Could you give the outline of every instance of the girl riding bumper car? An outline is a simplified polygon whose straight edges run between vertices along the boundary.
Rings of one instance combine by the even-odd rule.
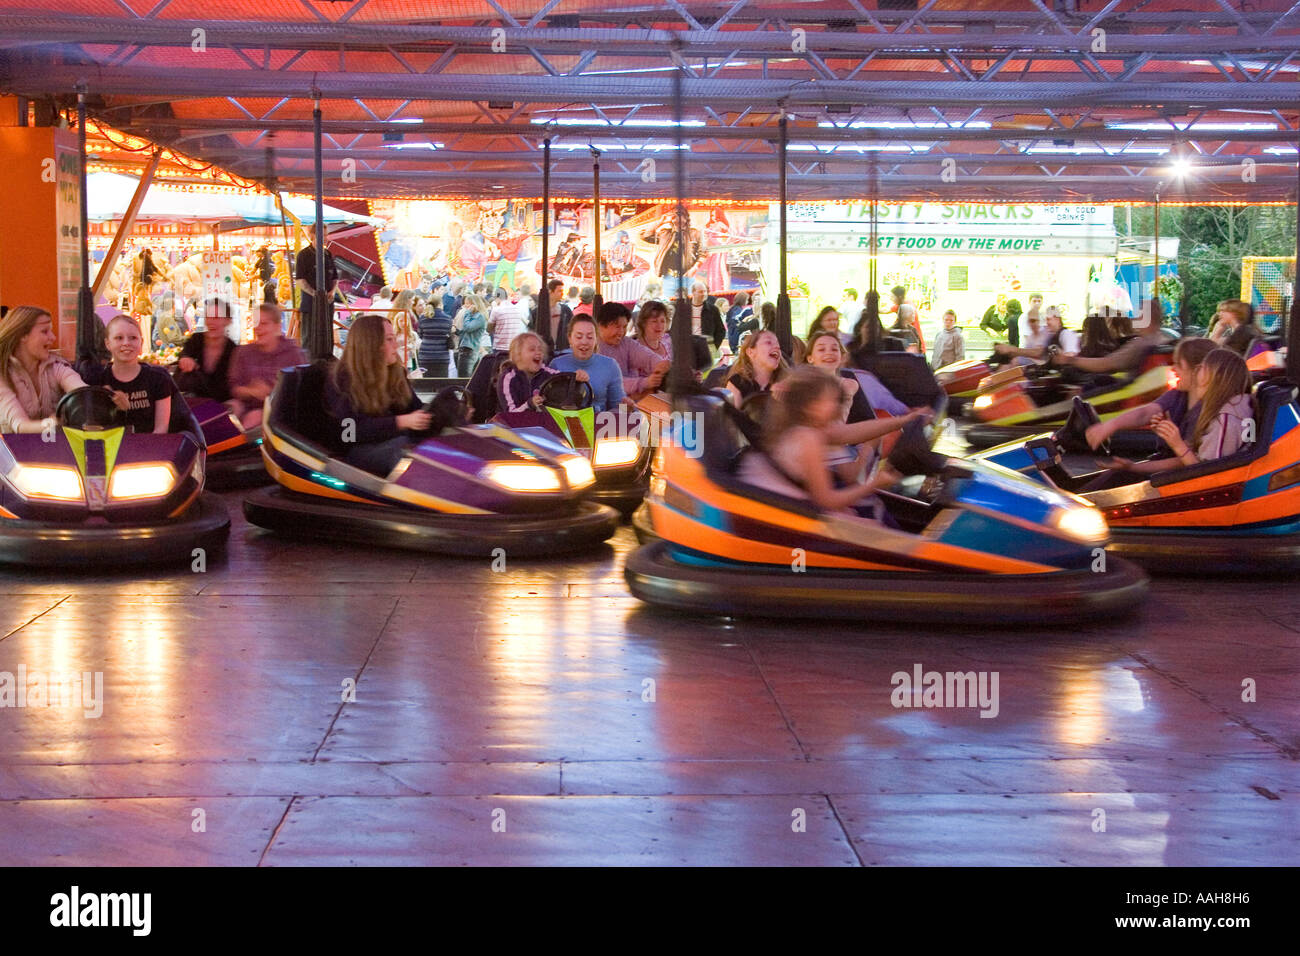
[[[800,464],[751,445],[743,422],[718,396],[693,394],[679,399],[683,412],[701,416],[702,455],[694,457],[672,441],[661,450],[646,503],[653,539],[628,558],[624,575],[635,597],[669,609],[738,616],[816,616],[871,624],[882,621],[975,624],[1039,623],[1113,614],[1135,607],[1146,589],[1145,574],[1121,559],[1097,560],[1109,534],[1100,512],[1074,496],[1052,491],[1000,468],[948,459],[930,452],[920,421],[909,424],[888,459],[893,471],[912,476],[893,487],[890,473],[835,491],[790,470]],[[869,502],[871,515],[846,507]]]

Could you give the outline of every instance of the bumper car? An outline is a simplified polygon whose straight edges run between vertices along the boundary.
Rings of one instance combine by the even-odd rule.
[[[632,594],[649,604],[692,612],[738,616],[829,618],[866,623],[1038,624],[1120,613],[1134,607],[1146,591],[1147,578],[1132,562],[1111,558],[1102,570],[1092,570],[1109,533],[1102,513],[1082,500],[996,466],[947,458],[930,451],[919,423],[908,425],[890,456],[891,465],[911,477],[881,498],[899,529],[822,511],[806,500],[779,494],[740,480],[743,456],[760,454],[745,441],[739,421],[720,398],[702,395],[681,398],[687,410],[702,415],[703,454],[693,458],[672,442],[661,448],[646,503],[646,541],[626,562],[625,577]]]
[[[1056,368],[1052,364],[1006,367],[985,379],[966,413],[974,421],[965,432],[966,441],[976,449],[1029,439],[1062,425],[1070,412],[1075,396],[1089,401],[1103,420],[1154,400],[1175,384],[1171,364],[1172,348],[1162,344],[1151,351],[1133,373],[1117,375],[1090,375],[1071,368]],[[1118,454],[1145,455],[1158,451],[1159,443],[1149,431],[1131,430],[1118,433],[1111,441]]]
[[[948,397],[949,404],[954,413],[960,413],[979,394],[981,383],[993,373],[994,369],[987,360],[977,359],[968,359],[939,368],[935,373],[935,378]]]
[[[553,555],[596,547],[616,531],[620,518],[615,510],[584,499],[595,480],[589,460],[539,428],[519,434],[498,424],[444,427],[419,441],[391,474],[381,478],[334,457],[329,433],[338,431],[323,410],[327,363],[284,370],[264,409],[262,455],[276,486],[253,491],[244,501],[245,516],[254,525],[291,535],[464,556],[490,556],[499,547],[511,556]],[[437,394],[430,406],[446,407],[449,399],[463,410],[453,420],[464,421],[467,399],[462,389],[448,388]]]
[[[987,452],[981,458],[1064,491],[1077,493],[1100,508],[1113,530],[1110,550],[1154,570],[1169,572],[1224,572],[1256,574],[1300,569],[1300,410],[1295,383],[1274,378],[1256,387],[1256,441],[1230,456],[1158,474],[1129,485],[1090,492],[1081,491],[1098,472],[1083,436],[1087,426],[1100,421],[1094,409],[1079,399],[1065,425],[1055,433]]]
[[[266,470],[261,452],[262,428],[245,430],[237,419],[224,404],[210,399],[187,396],[186,400],[201,428],[208,447],[207,487],[217,491],[251,487],[268,484],[272,481]]]
[[[1269,337],[1261,342],[1258,348],[1252,349],[1247,358],[1247,365],[1256,383],[1271,379],[1286,377],[1286,348],[1279,337]]]
[[[942,433],[941,427],[950,410],[950,395],[937,383],[924,356],[902,351],[867,352],[860,351],[854,355],[854,367],[847,369],[853,372],[869,402],[875,385],[861,373],[868,372],[882,384],[894,398],[910,408],[929,407],[934,414],[935,427],[926,430],[932,444]],[[892,433],[881,440],[880,452],[887,457],[899,436]],[[877,408],[875,412],[877,418],[891,417]]]
[[[853,372],[865,371],[875,376],[894,397],[910,408],[929,407],[934,413],[934,420],[939,423],[948,415],[951,403],[949,394],[937,381],[924,357],[903,351],[880,351],[873,353],[855,352]],[[870,399],[870,388],[866,392]]]
[[[178,392],[173,392],[171,432],[163,435],[130,433],[107,388],[84,387],[65,394],[54,412],[57,428],[51,441],[45,434],[0,434],[0,562],[36,567],[112,568],[194,560],[194,549],[202,549],[210,556],[223,551],[231,523],[223,503],[204,491],[206,453],[201,429]]]
[[[543,406],[540,410],[497,414],[491,421],[513,430],[538,429],[544,430],[590,461],[595,475],[595,485],[587,496],[590,500],[613,507],[627,518],[639,507],[648,487],[651,458],[650,443],[642,439],[642,416],[638,413],[629,415],[621,409],[596,415],[592,406],[592,389],[587,382],[578,382],[572,373],[561,373],[547,380],[540,390]]]

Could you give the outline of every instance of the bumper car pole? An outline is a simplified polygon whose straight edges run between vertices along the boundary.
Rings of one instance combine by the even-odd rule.
[[[303,343],[313,361],[333,358],[332,325],[329,319],[329,307],[333,298],[327,299],[323,286],[326,280],[324,234],[322,144],[322,116],[319,90],[314,90],[313,127],[314,187],[315,213],[314,240],[316,263],[316,293],[313,297],[313,307],[310,325],[306,325],[302,331]]]
[[[871,214],[869,233],[868,289],[863,299],[863,309],[856,331],[855,342],[852,348],[852,361],[861,365],[861,355],[876,355],[880,350],[883,330],[879,317],[879,295],[877,289],[878,261],[878,209],[879,203],[877,153],[873,150],[870,154]]]
[[[1300,281],[1293,277],[1293,291],[1289,317],[1284,318],[1283,340],[1287,347],[1286,370],[1286,377],[1293,382],[1300,382]],[[1300,263],[1300,231],[1297,235],[1296,263]],[[1298,230],[1300,228],[1300,202],[1296,209]],[[1300,278],[1300,270],[1295,274]]]
[[[542,196],[541,260],[540,264],[541,286],[536,297],[537,305],[537,325],[551,355],[568,343],[555,341],[560,329],[552,327],[550,295],[548,287],[549,281],[550,182],[550,157],[551,141],[548,135],[543,139]]]
[[[793,360],[792,319],[787,277],[787,167],[788,119],[783,104],[779,121],[778,146],[779,172],[779,290],[777,300],[777,335],[782,352]]]
[[[77,99],[79,159],[79,223],[80,233],[79,252],[81,281],[78,296],[76,339],[76,352],[79,360],[95,360],[102,349],[103,330],[95,328],[99,323],[95,315],[94,297],[90,285],[88,237],[88,193],[86,127],[87,120],[86,103],[86,85],[80,82],[77,86]],[[105,267],[111,266],[106,258]]]
[[[600,167],[599,163],[600,151],[594,147],[589,147],[593,158],[593,238],[595,265],[593,314],[599,311],[604,302],[601,290],[601,234],[602,228],[601,221],[600,184]]]
[[[685,179],[685,162],[683,154],[683,112],[681,39],[675,36],[672,42],[676,68],[673,73],[673,107],[675,144],[674,155],[674,215],[676,223],[676,257],[675,268],[678,285],[670,331],[673,351],[669,382],[669,391],[673,398],[690,393],[694,388],[693,350],[690,300],[682,286],[684,275],[684,246],[689,230],[689,219],[684,207]]]

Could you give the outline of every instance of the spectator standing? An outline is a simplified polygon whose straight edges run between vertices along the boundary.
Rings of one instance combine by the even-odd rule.
[[[528,319],[528,308],[521,300],[518,291],[508,296],[504,289],[498,289],[496,298],[490,310],[488,320],[488,330],[492,333],[493,351],[508,352],[510,344],[519,333],[525,330]]]
[[[727,342],[733,354],[737,349],[740,332],[740,323],[754,314],[749,302],[749,294],[743,291],[736,294],[727,312],[725,321]]]
[[[298,253],[295,263],[295,285],[301,294],[299,310],[301,316],[311,315],[318,290],[322,290],[327,302],[326,316],[327,328],[333,329],[334,300],[338,292],[338,273],[334,258],[328,249],[324,250],[325,275],[319,283],[316,268],[316,252],[313,239]]]
[[[481,296],[470,294],[464,297],[464,303],[453,321],[453,340],[452,345],[455,350],[456,374],[460,377],[470,377],[481,358],[490,350],[490,339],[486,331],[488,308]]]
[[[944,327],[935,338],[931,362],[933,368],[938,369],[965,359],[965,344],[963,334],[956,324],[957,320],[955,312],[951,309],[944,312],[942,319]]]
[[[418,319],[419,342],[418,351],[418,363],[429,377],[438,378],[448,377],[452,320],[443,310],[439,299],[433,298],[426,306],[423,314]]]

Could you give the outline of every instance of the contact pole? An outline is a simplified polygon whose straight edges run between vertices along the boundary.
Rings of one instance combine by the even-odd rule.
[[[674,395],[687,394],[694,387],[692,311],[691,304],[682,287],[685,256],[684,246],[689,228],[689,220],[685,208],[685,165],[683,153],[683,106],[682,77],[683,65],[680,59],[681,40],[675,36],[673,43],[675,70],[673,74],[673,114],[675,122],[674,176],[675,186],[674,218],[676,229],[676,260],[674,264],[678,282],[672,325],[670,330],[673,354],[670,375],[670,390]]]
[[[316,257],[316,294],[313,298],[313,307],[311,329],[303,329],[303,337],[311,358],[316,361],[333,357],[332,329],[329,319],[329,301],[324,287],[326,280],[326,265],[324,243],[322,132],[322,114],[319,93],[315,95],[313,112],[315,217],[314,241]]]
[[[77,91],[79,162],[79,224],[80,236],[79,251],[81,276],[76,319],[76,350],[78,359],[93,359],[101,349],[101,335],[94,309],[94,296],[90,286],[90,276],[88,238],[88,186],[86,132],[86,84],[78,84]],[[149,339],[153,335],[150,328]]]
[[[1297,241],[1296,258],[1293,265],[1292,296],[1289,319],[1285,320],[1286,327],[1283,331],[1284,341],[1287,346],[1287,355],[1286,372],[1287,378],[1293,382],[1300,381],[1300,162],[1297,166],[1298,175],[1296,205],[1297,221]]]
[[[548,286],[549,282],[550,180],[550,157],[551,141],[546,137],[543,141],[543,171],[541,249],[541,286],[537,298],[537,324],[551,354],[566,343],[556,343],[555,338],[559,330],[552,328],[551,309]]]
[[[788,119],[783,108],[779,121],[779,138],[778,142],[779,164],[779,290],[777,300],[777,334],[782,352],[791,357],[793,344],[791,306],[788,290],[787,265],[787,167]]]
[[[593,158],[593,236],[595,263],[595,276],[594,285],[595,291],[594,310],[599,310],[603,302],[601,279],[601,241],[602,221],[600,195],[600,168],[599,161],[600,153],[594,146],[591,150]]]
[[[1151,297],[1153,302],[1152,312],[1153,318],[1157,312],[1154,304],[1159,298],[1158,290],[1160,267],[1159,249],[1160,229],[1160,196],[1158,186],[1154,198],[1154,225],[1153,253],[1154,263],[1152,293]]]

